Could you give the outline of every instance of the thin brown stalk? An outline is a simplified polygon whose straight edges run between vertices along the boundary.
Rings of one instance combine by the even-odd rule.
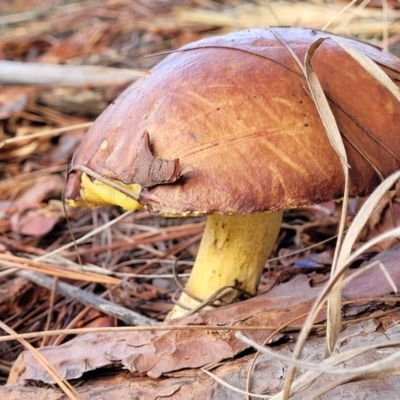
[[[46,370],[52,377],[61,389],[69,399],[74,400],[83,400],[79,393],[75,390],[69,382],[63,379],[59,373],[47,360],[42,354],[23,338],[16,338],[38,361]],[[1,321],[0,320],[0,328],[9,334],[15,337],[17,333]]]

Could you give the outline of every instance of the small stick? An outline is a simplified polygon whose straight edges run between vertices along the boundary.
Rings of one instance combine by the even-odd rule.
[[[93,294],[93,293],[86,291],[63,282],[57,282],[56,290],[58,294],[75,299],[87,306],[90,306],[95,309],[106,314],[116,318],[130,325],[138,326],[142,325],[151,326],[157,325],[157,321],[147,317],[121,306],[120,306]],[[18,274],[41,286],[51,290],[55,279],[46,276],[42,274],[30,271],[22,271]]]
[[[81,85],[110,86],[119,85],[139,79],[145,75],[144,71],[106,67],[83,65],[69,65],[47,64],[32,63],[15,61],[0,60],[0,82],[9,85],[70,85],[77,86]]]

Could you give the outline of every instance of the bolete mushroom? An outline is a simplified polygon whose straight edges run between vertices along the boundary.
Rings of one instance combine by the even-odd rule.
[[[255,295],[263,269],[279,230],[283,209],[304,206],[342,198],[345,180],[339,158],[330,144],[301,69],[288,48],[302,61],[309,45],[318,38],[327,38],[314,53],[312,62],[335,117],[345,143],[350,167],[350,196],[367,196],[382,179],[400,167],[400,106],[395,97],[335,42],[335,35],[315,30],[291,28],[249,30],[206,39],[188,45],[169,55],[142,79],[132,85],[104,111],[89,131],[74,156],[65,194],[71,205],[91,205],[116,204],[128,209],[135,209],[139,203],[153,214],[174,217],[208,215],[207,224],[194,267],[186,287],[188,294],[183,293],[180,300],[184,307],[175,306],[169,317],[178,317],[223,287],[234,288],[222,299],[230,303],[245,293]],[[349,45],[371,58],[400,86],[400,60],[376,47],[354,40],[341,38]]]

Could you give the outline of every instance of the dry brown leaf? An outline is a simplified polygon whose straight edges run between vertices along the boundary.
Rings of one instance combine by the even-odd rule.
[[[200,399],[243,400],[243,395],[232,391],[220,384],[210,377],[196,369],[191,369],[173,374],[168,374],[161,379],[156,380],[124,371],[114,375],[103,376],[99,375],[80,385],[79,390],[84,399],[97,400],[127,398],[146,400],[154,400],[166,397],[171,400],[192,399]],[[335,388],[323,397],[324,400],[357,399],[362,392],[370,399],[395,399],[400,388],[399,376],[374,378],[369,376],[365,381],[348,383]],[[376,330],[377,325],[373,320],[348,327],[340,334],[338,354],[342,353],[369,343],[388,345],[392,342],[400,340],[400,332],[398,326],[390,328],[386,333],[380,333]],[[264,355],[257,359],[255,368],[251,380],[251,393],[275,394],[282,389],[282,379],[287,370],[287,364]],[[254,356],[250,355],[236,360],[227,361],[210,371],[221,380],[243,391],[245,387],[246,373]],[[43,389],[31,386],[15,385],[0,387],[0,394],[11,400],[35,400],[46,395],[52,400],[58,400],[56,389]],[[322,375],[306,389],[293,397],[294,400],[312,399],[311,394],[330,386],[334,386],[340,381],[341,377],[334,377],[327,375]],[[386,349],[383,353],[378,349],[363,354],[352,360],[348,360],[342,367],[350,366],[355,367],[380,359],[394,352],[394,349]],[[308,344],[304,355],[310,362],[319,362],[323,353],[324,339],[313,337]],[[293,350],[293,343],[280,345],[274,348],[280,353],[290,356]]]
[[[77,378],[90,369],[97,369],[114,363],[120,364],[125,368],[155,377],[186,368],[195,368],[230,358],[248,347],[234,337],[234,332],[198,331],[186,331],[152,332],[115,333],[111,336],[107,334],[92,334],[83,336],[58,347],[48,347],[41,350],[53,365],[59,369],[62,375],[69,379]],[[273,332],[263,327],[268,326],[279,326],[306,313],[320,291],[319,287],[310,288],[308,277],[301,275],[288,282],[277,286],[265,295],[209,312],[200,313],[193,316],[169,322],[167,325],[181,324],[194,325],[217,325],[221,326],[235,324],[258,326],[262,327],[260,331],[252,331],[249,335],[260,342]],[[31,379],[49,382],[50,378],[37,364],[29,353],[24,353],[19,362],[23,362],[25,369],[20,378],[20,382]],[[324,319],[324,311],[319,315],[319,320]],[[297,323],[302,324],[300,319]]]
[[[299,335],[295,348],[294,358],[298,358],[307,340],[307,338],[311,330],[313,321],[323,306],[332,289],[338,281],[347,270],[350,263],[371,246],[383,239],[394,236],[400,231],[399,228],[389,231],[366,244],[351,254],[352,248],[363,227],[379,201],[383,196],[400,178],[400,171],[394,173],[383,181],[378,187],[370,196],[363,205],[360,211],[355,218],[348,231],[342,245],[338,261],[338,267],[328,283],[321,292],[311,310]],[[290,366],[286,381],[284,399],[288,396],[290,391],[290,387],[294,377],[294,367]]]
[[[11,218],[11,227],[12,231],[23,235],[40,237],[50,232],[59,221],[61,216],[60,212],[55,210],[49,209],[46,206],[45,208],[33,210],[29,210],[25,212],[15,213]]]
[[[61,193],[64,183],[62,177],[58,175],[51,175],[49,176],[39,177],[32,186],[31,185],[25,190],[17,197],[16,201],[18,205],[22,210],[26,207],[33,208],[43,201],[49,196]]]
[[[114,333],[110,339],[109,333],[85,335],[61,346],[45,348],[41,350],[45,355],[61,372],[68,379],[78,378],[89,369],[97,369],[112,364],[121,365],[125,368],[154,378],[187,368],[196,368],[228,359],[244,350],[246,346],[236,340],[233,332],[199,331],[171,331],[163,333],[159,331],[149,332]],[[310,280],[304,275],[299,275],[290,281],[275,287],[268,293],[244,302],[227,306],[222,309],[204,313],[168,323],[168,325],[178,324],[197,325],[219,325],[240,324],[246,326],[280,326],[296,317],[304,314],[309,310],[319,292],[321,287],[310,287]],[[16,365],[19,369],[25,365],[18,381],[35,380],[51,382],[48,376],[37,364],[29,353],[24,353]],[[355,280],[360,290],[347,293],[348,298],[370,297],[370,289]],[[272,331],[265,329],[260,331],[251,331],[248,335],[257,341],[263,341]],[[374,295],[386,294],[387,290],[385,286],[375,286],[380,289]],[[324,317],[324,312],[317,318],[321,321]],[[396,282],[400,282],[400,275],[396,278]]]
[[[393,292],[393,289],[380,266],[377,264],[377,265],[358,276],[347,284],[343,291],[344,298],[349,300],[352,299],[363,298],[367,294],[371,297],[378,295],[387,294]],[[364,262],[358,269],[349,271],[349,276],[373,263],[377,263],[382,263],[395,285],[400,289],[400,272],[398,263],[400,258],[400,246],[386,251],[383,251],[367,262]]]
[[[0,120],[9,118],[15,114],[25,109],[29,101],[32,90],[12,87],[6,88],[2,87],[0,94]]]
[[[63,187],[64,182],[60,175],[54,175],[39,177],[34,184],[25,188],[15,201],[16,210],[12,213],[10,218],[12,231],[20,234],[39,237],[49,233],[59,221],[63,214],[62,210],[58,207],[50,203],[45,205],[41,203],[49,197],[59,197]]]

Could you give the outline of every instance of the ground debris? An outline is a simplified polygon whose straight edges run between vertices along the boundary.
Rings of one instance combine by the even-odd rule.
[[[121,216],[122,210],[108,207],[91,210],[63,208],[62,193],[69,161],[90,124],[121,92],[129,82],[140,78],[168,52],[194,40],[243,28],[281,24],[321,28],[344,5],[339,1],[287,2],[269,2],[268,7],[259,2],[222,0],[213,2],[184,0],[115,1],[37,0],[26,2],[2,0],[0,8],[0,254],[19,258],[17,265],[0,260],[0,320],[19,333],[81,327],[122,326],[123,322],[105,312],[98,312],[73,297],[56,293],[57,279],[160,323],[171,308],[177,286],[173,278],[173,265],[183,280],[190,269],[204,225],[201,219],[171,220],[151,216],[145,211],[130,214],[80,244],[77,251],[72,246],[43,261],[49,269],[72,268],[75,276],[54,277],[51,290],[40,287],[17,273],[38,257],[44,257],[71,242],[66,215],[76,240]],[[63,335],[29,339],[68,379],[77,379],[79,393],[86,399],[191,399],[243,399],[243,395],[235,393],[216,382],[200,369],[206,368],[228,383],[244,390],[247,371],[254,354],[229,331],[184,329],[173,331],[99,333],[75,337]],[[165,324],[261,327],[243,333],[261,343],[278,327],[300,317],[272,339],[273,348],[283,354],[290,355],[302,321],[326,280],[333,255],[339,215],[338,204],[332,202],[285,213],[283,228],[274,252],[275,259],[267,264],[258,298]],[[353,274],[377,260],[385,267],[378,265],[349,282],[344,292],[346,302],[343,310],[346,328],[341,334],[337,353],[367,343],[398,342],[399,302],[395,289],[400,287],[400,275],[397,270],[398,248],[396,239],[390,238],[361,256],[352,266]],[[0,398],[24,400],[65,399],[44,370],[14,339],[0,344],[0,383],[10,382],[0,388]],[[381,0],[355,12],[348,24],[342,24],[353,11],[344,12],[331,27],[343,33],[356,34],[399,54],[398,2],[389,1],[390,20],[385,20]],[[400,387],[397,375],[346,383],[335,389],[338,380],[324,374],[294,399],[307,399],[325,387],[332,385],[331,393],[320,395],[321,399],[357,398],[361,392],[370,399],[397,398]],[[283,362],[261,355],[257,359],[250,386],[252,392],[272,394],[281,390],[287,367]],[[383,206],[370,220],[357,245],[392,227],[390,208],[383,200]],[[325,311],[320,314],[303,356],[315,362],[323,352]],[[362,365],[392,353],[392,348],[365,353],[345,365]],[[392,194],[394,214],[400,213],[398,194]],[[103,280],[87,280],[87,269],[102,276]],[[351,203],[355,211],[363,201],[358,199]],[[58,71],[57,81],[49,81],[50,75]],[[349,223],[354,215],[349,211]]]
[[[115,372],[111,375],[104,370],[95,377],[89,378],[78,390],[84,399],[116,399],[126,396],[130,398],[150,400],[162,398],[177,399],[203,398],[224,399],[243,399],[243,394],[236,393],[218,383],[210,377],[197,369],[190,369],[182,376],[166,376],[161,380],[154,379],[125,371]],[[394,398],[400,389],[398,376],[399,372],[391,376],[367,376],[363,381],[351,380],[342,384],[343,375],[334,376],[322,373],[307,389],[292,397],[297,400],[310,398],[317,393],[321,393],[321,400],[358,398],[360,393],[366,394],[370,399],[389,398]],[[342,332],[339,342],[339,348],[333,353],[338,354],[358,347],[368,342],[389,346],[384,351],[376,350],[370,350],[345,363],[337,366],[344,369],[344,375],[346,368],[360,366],[381,359],[394,353],[394,349],[390,347],[391,342],[400,343],[400,330],[398,326],[393,327],[384,334],[376,332],[376,324],[372,321],[356,324]],[[275,394],[281,390],[287,364],[262,354],[257,360],[252,376],[250,389],[252,393],[261,394]],[[214,375],[231,385],[245,391],[246,377],[253,355],[249,355],[236,360],[227,361],[221,365],[211,370]],[[46,389],[29,386],[11,385],[0,388],[0,392],[9,399],[30,399],[32,395],[46,396],[51,399],[57,399],[58,392],[54,389]],[[323,353],[324,339],[320,337],[314,337],[309,341],[303,355],[308,362],[320,362],[318,355]],[[280,345],[273,349],[282,354],[291,355],[293,343]],[[329,393],[323,394],[326,387],[332,388]]]

